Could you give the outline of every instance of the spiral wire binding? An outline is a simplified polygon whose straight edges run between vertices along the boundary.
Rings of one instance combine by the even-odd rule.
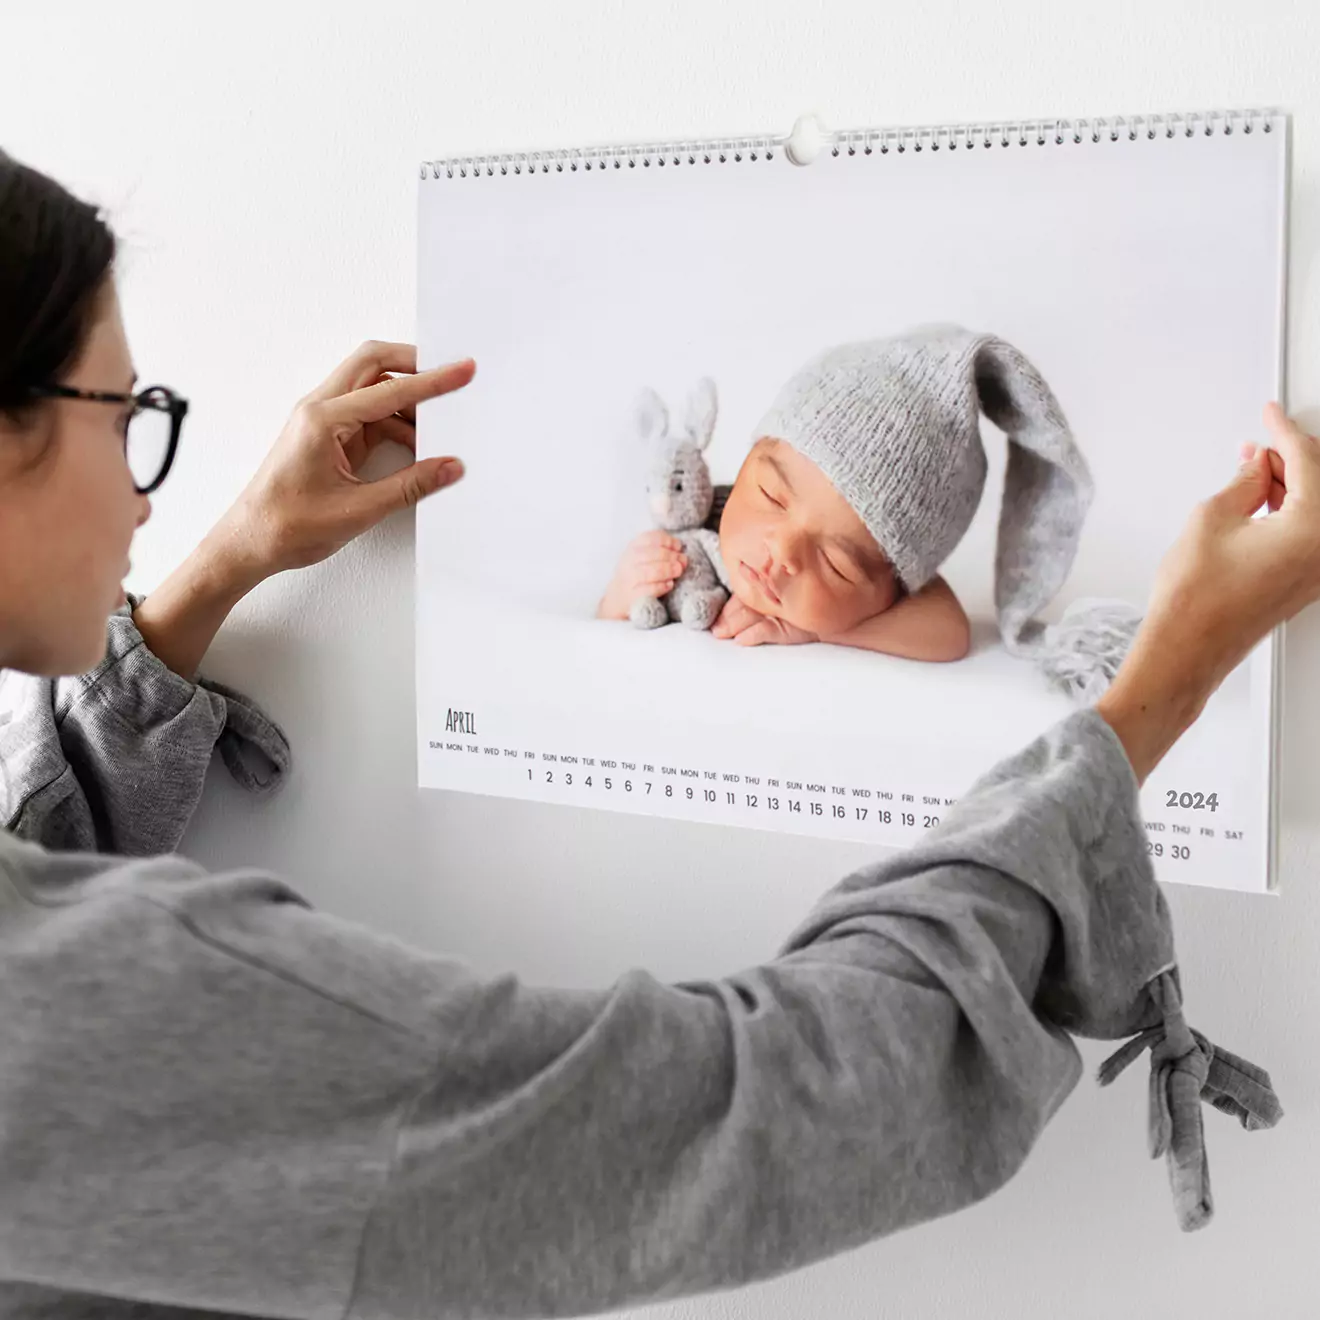
[[[1089,143],[1222,136],[1273,132],[1282,115],[1269,108],[1070,119],[1038,119],[974,124],[844,130],[826,134],[825,144],[833,157],[846,157],[980,149],[1079,145]],[[606,146],[446,158],[421,163],[420,178],[445,179],[602,172],[612,170],[754,163],[774,160],[790,144],[791,136],[760,136],[653,144]]]
[[[421,178],[458,178],[601,171],[628,168],[662,168],[687,165],[754,162],[773,159],[786,140],[761,136],[632,146],[607,146],[443,159],[422,163]]]

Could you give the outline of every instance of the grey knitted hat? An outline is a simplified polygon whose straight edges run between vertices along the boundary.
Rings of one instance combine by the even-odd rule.
[[[979,507],[988,469],[978,421],[982,413],[1006,434],[1009,444],[995,565],[995,601],[1001,635],[1009,652],[1036,660],[1050,677],[1082,701],[1093,700],[1114,675],[1139,621],[1138,613],[1122,602],[1077,602],[1059,624],[1047,628],[1034,618],[1059,592],[1072,566],[1093,488],[1088,468],[1049,386],[1019,350],[995,336],[939,324],[894,337],[838,346],[807,364],[782,389],[755,433],[783,440],[817,465],[856,511],[910,593],[926,585],[961,541]]]

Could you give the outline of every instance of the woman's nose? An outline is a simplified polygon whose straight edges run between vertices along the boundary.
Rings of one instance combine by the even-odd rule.
[[[140,501],[137,519],[135,524],[135,528],[141,528],[149,519],[152,513],[152,506],[149,498],[145,495],[140,497]]]

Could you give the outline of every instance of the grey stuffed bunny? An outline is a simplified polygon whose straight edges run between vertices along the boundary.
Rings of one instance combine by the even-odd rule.
[[[670,592],[661,598],[641,597],[632,602],[629,619],[639,628],[653,629],[674,619],[696,630],[709,630],[728,599],[720,564],[717,534],[703,526],[713,507],[714,491],[704,452],[712,439],[717,413],[715,382],[703,378],[689,394],[683,430],[672,430],[667,406],[653,390],[645,390],[637,401],[636,422],[639,434],[651,451],[647,487],[650,509],[656,526],[680,540],[688,564]]]

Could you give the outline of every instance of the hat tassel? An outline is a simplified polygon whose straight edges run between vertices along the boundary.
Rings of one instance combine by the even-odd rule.
[[[1110,685],[1130,647],[1142,617],[1138,610],[1123,601],[1084,599],[1071,603],[1058,622],[1044,626],[1030,644],[1024,647],[1045,675],[1079,705],[1093,704]]]

